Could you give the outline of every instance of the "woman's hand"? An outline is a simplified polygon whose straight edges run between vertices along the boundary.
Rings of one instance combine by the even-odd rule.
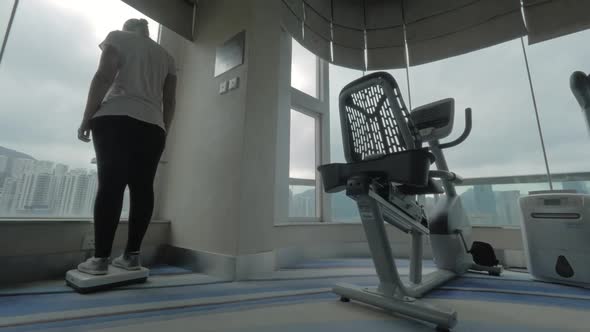
[[[78,139],[86,143],[90,142],[90,128],[89,121],[87,120],[83,120],[78,131]]]

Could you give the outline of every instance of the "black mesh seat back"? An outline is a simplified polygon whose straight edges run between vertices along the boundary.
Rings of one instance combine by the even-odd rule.
[[[356,162],[369,159],[376,156],[417,149],[421,148],[420,137],[410,118],[409,113],[402,98],[400,90],[394,78],[386,72],[378,72],[363,77],[352,82],[343,88],[340,94],[339,101],[344,150],[347,162]]]

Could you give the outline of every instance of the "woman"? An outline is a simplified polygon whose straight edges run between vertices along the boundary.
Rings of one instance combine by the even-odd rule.
[[[130,19],[124,24],[123,31],[112,31],[100,45],[102,53],[98,69],[92,81],[82,122],[78,132],[78,139],[88,143],[92,134],[98,167],[98,188],[94,210],[95,256],[78,265],[78,271],[96,275],[107,274],[112,244],[121,213],[125,188],[129,185],[130,199],[129,229],[127,245],[123,254],[111,262],[115,266],[129,270],[136,270],[140,268],[139,256],[141,243],[149,224],[152,215],[154,202],[153,183],[159,160],[165,145],[166,134],[170,127],[175,107],[176,78],[174,60],[162,47],[149,38],[148,22],[143,19]]]

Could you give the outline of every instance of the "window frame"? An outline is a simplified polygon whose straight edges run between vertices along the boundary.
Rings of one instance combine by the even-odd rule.
[[[291,178],[288,174],[288,186],[295,185],[314,185],[316,193],[316,217],[291,217],[287,210],[287,220],[289,224],[300,223],[323,223],[331,220],[328,197],[324,193],[321,177],[317,170],[317,166],[329,163],[329,64],[324,60],[316,56],[316,74],[317,98],[309,95],[291,86],[292,54],[292,45],[294,39],[287,33],[283,31],[289,39],[288,60],[289,103],[290,105],[289,112],[296,111],[315,119],[315,179],[303,179]],[[290,148],[290,136],[291,124],[289,115],[289,137],[288,140]]]

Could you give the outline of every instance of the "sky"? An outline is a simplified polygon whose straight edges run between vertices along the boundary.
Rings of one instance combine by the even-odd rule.
[[[413,108],[441,99],[451,97],[455,99],[455,115],[454,132],[442,142],[449,141],[460,135],[464,127],[464,109],[470,107],[473,111],[473,131],[463,144],[445,151],[450,169],[465,177],[488,177],[546,173],[520,38],[505,43],[463,55],[423,65],[410,67],[410,80]],[[581,110],[569,88],[569,76],[576,70],[590,72],[590,29],[581,32],[530,46],[525,37],[525,43],[551,173],[590,172],[590,135]],[[331,161],[344,162],[338,105],[338,94],[345,85],[363,75],[361,71],[330,65],[329,75],[330,127]],[[309,157],[302,153],[299,158],[291,159],[291,173],[313,177]],[[405,69],[387,71],[396,78],[408,107],[408,89]],[[306,82],[311,76],[308,69],[304,72],[294,73],[298,88],[305,91],[313,88],[313,82]],[[310,53],[304,50],[293,54],[303,60],[294,60],[303,64],[293,68],[309,68],[302,65],[309,62]]]
[[[110,31],[120,29],[128,18],[145,18],[149,20],[150,34],[153,39],[157,38],[159,28],[157,23],[143,15],[119,0],[21,0],[14,21],[4,57],[0,67],[0,145],[28,154],[39,160],[47,160],[65,164],[73,168],[92,168],[90,161],[95,154],[92,145],[77,140],[77,129],[81,120],[90,83],[98,64],[100,53],[98,45]],[[11,7],[11,1],[1,0],[0,5],[0,35],[4,36],[4,31]]]

